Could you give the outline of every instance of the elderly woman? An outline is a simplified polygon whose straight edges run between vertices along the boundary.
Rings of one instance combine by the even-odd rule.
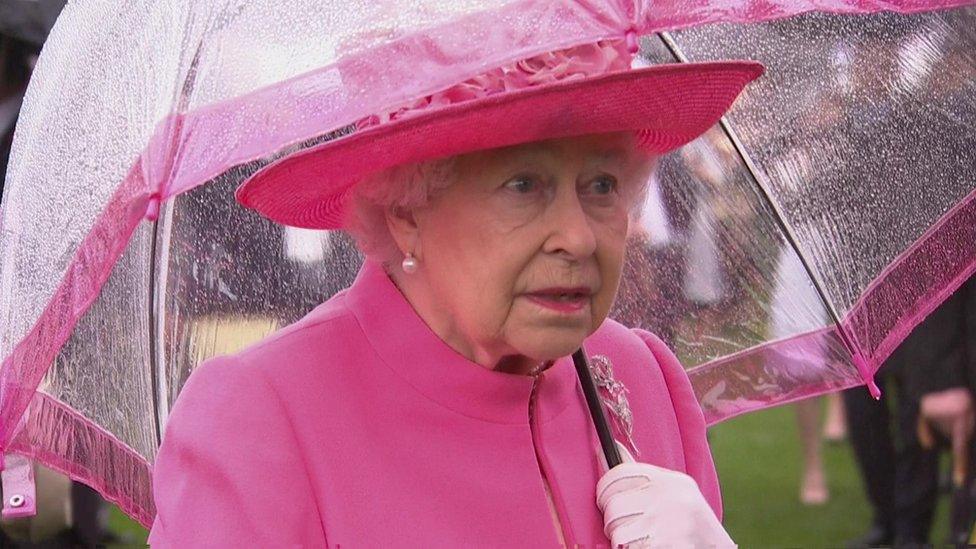
[[[396,546],[481,546],[732,545],[720,524],[720,495],[700,409],[679,361],[653,334],[625,327],[607,318],[618,289],[628,231],[656,155],[690,140],[715,123],[744,85],[762,71],[756,64],[735,62],[629,70],[632,51],[614,41],[547,54],[490,72],[442,92],[362,120],[356,133],[287,157],[258,173],[238,190],[238,200],[277,221],[298,226],[351,231],[367,259],[354,283],[299,321],[237,355],[213,359],[194,371],[173,409],[155,466],[154,486],[158,515],[149,541],[159,547]],[[582,346],[591,359],[626,463],[607,471],[570,354]]]

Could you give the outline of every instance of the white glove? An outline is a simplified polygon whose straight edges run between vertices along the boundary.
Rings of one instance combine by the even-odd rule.
[[[701,547],[734,548],[735,544],[723,528],[692,478],[686,474],[635,461],[625,447],[617,443],[623,462],[606,473],[597,483],[597,503],[604,516],[604,531],[614,546],[635,549],[671,547]]]

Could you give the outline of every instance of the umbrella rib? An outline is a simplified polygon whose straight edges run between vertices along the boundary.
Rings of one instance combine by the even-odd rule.
[[[165,270],[168,266],[168,258],[167,247],[169,243],[168,229],[172,226],[174,199],[167,203],[164,196],[160,196],[160,214],[153,222],[150,256],[149,335],[149,360],[156,442],[158,447],[161,442],[165,421],[169,415],[168,388],[165,371],[160,371],[160,367],[165,368],[166,361],[165,350],[158,349],[157,345],[163,340],[162,333],[157,334],[157,330],[164,330],[165,309],[166,273],[157,273],[157,267],[160,262]],[[202,38],[196,45],[186,76],[180,86],[176,87],[174,101],[177,106],[176,113],[181,113],[185,111],[196,80],[196,73],[203,46]],[[171,167],[165,177],[170,180],[179,163],[179,147],[176,140],[180,139],[181,127],[171,142],[176,147],[168,152],[174,156]],[[163,182],[159,188],[160,195],[164,194],[162,188]],[[164,226],[162,237],[160,233],[160,225]],[[160,244],[160,238],[167,240]],[[164,256],[160,261],[159,254]]]
[[[151,385],[153,412],[156,419],[153,421],[157,447],[161,442],[161,431],[159,411],[159,378],[157,370],[157,346],[158,340],[156,336],[157,322],[156,308],[159,304],[157,293],[157,245],[159,237],[160,222],[151,220],[152,226],[150,239],[149,266],[149,299],[148,314],[149,328],[148,332],[149,358],[149,366]]]
[[[772,211],[774,220],[779,227],[813,283],[814,287],[836,327],[841,340],[855,361],[860,354],[853,343],[851,335],[845,330],[838,313],[832,301],[827,297],[822,280],[812,268],[808,259],[801,249],[795,233],[792,227],[787,221],[785,215],[778,202],[774,199],[767,183],[761,172],[754,163],[737,135],[728,123],[727,117],[723,116],[719,124],[726,136],[731,142],[736,152],[744,164],[749,174],[767,205]],[[689,63],[689,60],[680,49],[671,34],[667,32],[660,32],[658,35],[667,49],[681,63]]]

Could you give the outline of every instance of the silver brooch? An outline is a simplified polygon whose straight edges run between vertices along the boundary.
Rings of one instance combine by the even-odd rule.
[[[633,416],[626,396],[627,388],[613,377],[612,364],[606,355],[593,355],[589,362],[590,370],[601,396],[602,401],[613,417],[619,429],[627,438],[626,442],[635,455],[639,456],[640,452],[633,439]]]

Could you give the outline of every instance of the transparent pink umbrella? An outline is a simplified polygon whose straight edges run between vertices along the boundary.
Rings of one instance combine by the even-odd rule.
[[[121,11],[115,2],[93,0],[67,6],[41,56],[14,143],[0,227],[0,357],[0,452],[6,453],[4,513],[11,517],[31,511],[31,497],[14,506],[7,495],[26,494],[16,482],[28,456],[93,486],[147,526],[153,518],[150,471],[167,413],[192,367],[209,356],[233,351],[300,316],[350,282],[360,258],[345,234],[279,227],[235,205],[232,194],[237,184],[264,164],[325,139],[342,139],[362,117],[537,53],[602,39],[641,40],[641,63],[740,57],[759,59],[770,71],[733,109],[726,122],[662,162],[632,240],[625,280],[614,317],[662,333],[683,357],[710,423],[744,412],[866,382],[898,342],[975,268],[973,140],[976,12],[971,8],[902,16],[842,17],[835,13],[930,10],[963,3],[947,2],[642,2],[375,2],[354,13],[343,3],[298,2],[167,5],[135,1]],[[832,10],[768,24],[691,27],[711,22],[744,23],[782,18],[813,9]],[[349,71],[371,75],[367,83],[342,80]],[[864,77],[888,66],[876,81]]]

